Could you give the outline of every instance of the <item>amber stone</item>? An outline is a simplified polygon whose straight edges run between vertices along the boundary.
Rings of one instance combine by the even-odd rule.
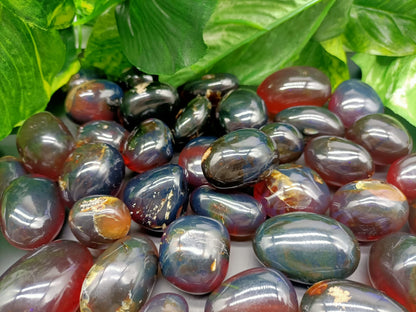
[[[80,301],[80,312],[86,312],[138,311],[141,308],[149,297],[156,281],[158,269],[158,253],[155,244],[146,236],[142,234],[136,234],[133,236],[127,236],[115,242],[98,257],[86,276],[81,290]]]
[[[414,272],[416,272],[416,236],[406,233],[401,232],[391,234],[373,243],[370,250],[368,264],[368,269],[370,280],[373,286],[397,301],[407,308],[407,312],[416,312],[416,276]]]
[[[16,138],[16,142],[17,148],[26,169],[31,172],[43,175],[52,179],[57,180],[66,159],[73,149],[75,144],[73,136],[63,122],[48,112],[41,112],[28,118],[19,129]]]
[[[1,229],[8,242],[14,246],[21,249],[33,249],[50,242],[57,236],[63,225],[65,217],[65,209],[60,197],[59,190],[55,182],[47,178],[25,175],[14,180],[4,192],[1,203]]]
[[[332,136],[320,136],[312,139],[305,147],[304,152],[304,156],[306,164],[317,172],[328,185],[337,186],[341,186],[352,181],[369,178],[374,174],[375,167],[371,156],[365,148],[350,140],[344,138]]]
[[[72,232],[79,241],[86,246],[92,248],[105,248],[116,240],[122,238],[127,235],[130,229],[131,221],[130,212],[125,204],[117,197],[102,195],[95,195],[85,197],[77,201],[70,210],[68,221]]]
[[[374,163],[380,165],[388,165],[392,163],[396,160],[411,153],[413,146],[413,140],[405,126],[396,118],[386,114],[379,113],[365,116],[359,119],[350,127],[346,133],[346,138],[347,138],[365,147],[368,151],[373,159]]]
[[[282,69],[268,76],[259,86],[257,90],[258,94],[265,102],[270,116],[274,116],[279,112],[289,107],[295,106],[306,105],[321,106],[325,104],[331,95],[331,86],[329,78],[322,72],[315,68],[303,66],[295,66]]]
[[[30,252],[24,256],[9,268],[0,278],[0,292],[1,296],[0,305],[0,311],[62,312],[76,312],[79,305],[79,298],[82,284],[87,273],[93,264],[93,259],[90,253],[86,247],[75,241],[63,240],[59,240],[50,243]]]

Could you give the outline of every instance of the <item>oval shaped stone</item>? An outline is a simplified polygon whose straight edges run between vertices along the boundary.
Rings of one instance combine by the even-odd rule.
[[[161,239],[160,250],[160,266],[163,276],[173,285],[179,289],[188,293],[195,294],[204,294],[212,291],[221,284],[227,274],[229,261],[230,247],[230,240],[228,232],[222,223],[209,217],[193,215],[181,217],[170,224],[166,229]]]
[[[370,250],[368,264],[368,272],[372,285],[406,307],[407,311],[412,312],[416,312],[416,276],[414,272],[416,271],[416,236],[408,233],[399,232],[391,234],[373,243]]]
[[[69,213],[68,222],[71,230],[75,237],[84,245],[91,248],[107,248],[109,244],[127,235],[130,229],[131,221],[130,211],[124,203],[117,197],[105,195],[91,195],[83,198],[77,201],[72,207]]]
[[[395,117],[385,114],[380,113],[365,116],[356,121],[348,130],[345,137],[366,148],[372,157],[375,164],[382,165],[388,165],[392,163],[396,160],[411,153],[413,146],[413,140],[405,126]]]
[[[253,197],[245,193],[236,191],[232,192],[223,192],[213,189],[208,186],[201,186],[193,191],[190,198],[190,205],[192,209],[196,214],[211,217],[223,223],[227,229],[231,237],[236,237],[243,238],[252,236],[258,227],[266,218],[266,214],[261,204]]]
[[[322,214],[326,213],[331,196],[330,190],[322,178],[313,170],[308,167],[297,164],[290,163],[281,165],[274,169],[270,175],[264,179],[258,182],[254,186],[254,196],[263,206],[268,216],[273,216],[289,212],[300,211],[312,212]]]
[[[56,182],[46,178],[25,175],[13,180],[4,193],[1,202],[1,229],[5,237],[10,244],[21,249],[33,249],[50,242],[58,235],[64,223],[65,217],[65,210]]]
[[[140,310],[140,312],[159,312],[163,311],[172,312],[189,312],[189,307],[184,297],[178,294],[174,293],[161,293],[152,297]]]
[[[324,135],[343,136],[345,131],[343,123],[339,117],[331,111],[324,107],[312,106],[294,106],[281,111],[276,115],[274,120],[277,122],[282,122],[291,124],[301,131],[305,138],[309,138]]]
[[[413,153],[402,157],[393,162],[389,168],[387,173],[386,180],[400,189],[404,194],[408,200],[412,200],[416,199],[416,153]]]
[[[266,106],[262,98],[259,97],[255,91],[247,88],[239,88],[226,94],[218,104],[217,111],[218,119],[221,125],[227,133],[236,130],[244,128],[259,128],[264,125],[265,125],[268,119]]]
[[[302,134],[295,126],[288,123],[275,122],[273,123],[269,123],[259,129],[267,134],[275,143],[279,156],[279,163],[286,163],[295,161],[302,155],[305,143],[304,142],[304,138]]]
[[[311,284],[324,279],[335,278],[346,278],[354,272],[358,265],[360,258],[360,250],[358,242],[351,231],[346,226],[327,216],[306,212],[293,212],[273,217],[267,220],[259,227],[253,240],[253,245],[256,256],[262,264],[280,271],[294,281]]]
[[[259,86],[257,92],[265,102],[269,113],[272,117],[284,109],[294,106],[306,105],[321,106],[325,104],[331,95],[331,86],[329,78],[320,70],[312,67],[302,66],[294,66],[281,69],[267,77]]]
[[[93,258],[88,249],[79,243],[74,241],[62,240],[57,240],[32,251],[21,258],[0,276],[0,291],[1,295],[0,306],[0,311],[63,312],[61,311],[73,312],[77,311],[82,284],[86,275],[93,264]]]
[[[186,180],[184,172],[180,166],[173,164],[169,164],[145,172],[129,180],[126,185],[123,192],[123,200],[129,209],[133,220],[137,223],[152,231],[163,231],[165,227],[181,215],[186,211],[188,192]]]
[[[127,138],[122,148],[122,154],[125,164],[130,170],[141,173],[168,163],[172,159],[174,152],[174,145],[173,136],[168,126],[162,121],[156,118],[151,118],[142,122],[134,128]]]
[[[62,196],[69,205],[82,198],[91,195],[116,195],[124,178],[125,172],[125,166],[122,156],[119,151],[112,146],[105,143],[89,143],[78,147],[70,154],[65,162],[62,172],[59,178],[59,184]]]
[[[367,285],[353,281],[345,280],[325,280],[316,283],[308,289],[302,298],[300,308],[300,312],[331,312],[335,311],[356,312],[382,312],[386,311],[393,312],[406,312],[406,309],[383,293]]]
[[[341,187],[333,194],[333,198],[329,205],[330,216],[349,227],[359,241],[374,241],[391,233],[397,232],[407,223],[409,212],[409,206],[406,198],[402,192],[393,185],[380,180],[372,179],[351,182]]]
[[[72,151],[75,145],[74,139],[71,133],[65,124],[59,119],[49,112],[45,111],[33,115],[27,119],[19,129],[16,138],[16,146],[25,168],[30,172],[40,174],[57,181],[65,161],[68,156]]]
[[[209,183],[206,179],[203,173],[201,165],[202,161],[202,157],[205,152],[208,148],[217,138],[210,136],[202,136],[194,139],[189,142],[183,148],[179,154],[178,164],[184,169],[187,181],[189,186],[195,188],[202,185],[208,185]]]
[[[278,157],[273,140],[263,132],[257,129],[240,129],[229,133],[219,138],[207,149],[202,158],[202,170],[207,180],[214,186],[218,188],[230,188],[237,187],[253,183],[269,174],[272,164],[278,161]]]
[[[380,113],[384,113],[384,106],[380,98],[374,89],[363,81],[356,79],[349,79],[340,83],[333,93],[328,104],[328,109],[336,114],[342,121],[345,127],[348,128],[357,120],[362,117],[371,114]]]
[[[142,234],[134,234],[136,235],[127,236],[115,242],[98,257],[86,276],[82,286],[80,298],[80,312],[86,312],[138,311],[149,297],[152,291],[156,281],[158,268],[158,253],[155,244],[146,236]]]
[[[374,174],[375,168],[372,158],[365,148],[350,140],[344,138],[331,136],[323,136],[314,138],[305,146],[304,153],[305,164],[316,171],[328,185],[335,186],[341,186],[352,181],[370,178]]]
[[[227,279],[216,289],[210,294],[206,302],[205,308],[205,312],[240,312],[247,311],[290,312],[298,312],[298,305],[297,296],[294,288],[290,281],[281,272],[268,268],[253,268],[241,272]]]

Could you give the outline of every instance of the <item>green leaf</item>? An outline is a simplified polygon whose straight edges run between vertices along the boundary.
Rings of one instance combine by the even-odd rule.
[[[362,71],[362,80],[372,86],[379,95],[385,106],[391,109],[392,111],[401,116],[416,127],[416,55],[401,57],[393,57],[377,56],[365,54],[357,54],[351,59],[359,65]]]
[[[87,23],[96,18],[102,14],[107,10],[116,4],[121,2],[123,0],[74,0],[75,8],[76,6],[77,19],[74,25],[78,25]]]
[[[390,0],[354,0],[353,6],[350,12],[350,19],[345,32],[345,41],[349,49],[353,51],[377,55],[394,56],[401,56],[410,55],[416,53],[416,1]]]
[[[75,13],[75,8],[73,0],[33,0],[29,1],[23,0],[0,0],[0,5],[2,5],[30,25],[38,27],[45,30],[51,28],[61,29],[71,26]]]
[[[261,0],[242,0],[238,1],[221,1],[206,27],[204,38],[208,46],[207,54],[199,61],[193,65],[169,77],[164,76],[160,79],[177,86],[193,79],[197,79],[208,72],[227,72],[235,74],[243,84],[258,84],[270,74],[296,59],[303,48],[321,23],[334,1],[319,1],[293,0],[289,1]]]
[[[301,53],[298,59],[290,65],[312,66],[319,69],[327,75],[330,79],[332,88],[334,89],[342,82],[350,78],[349,73],[346,54],[342,47],[342,40],[339,36],[326,41],[318,42],[313,39],[308,43]]]
[[[100,16],[96,21],[92,30],[92,32],[89,38],[82,62],[83,67],[95,67],[101,69],[109,77],[118,77],[124,69],[131,66],[130,62],[127,59],[123,52],[120,37],[118,33],[115,14],[114,6],[113,8]]]
[[[117,22],[124,52],[130,62],[142,71],[151,74],[171,74],[182,68],[190,65],[197,61],[207,51],[202,35],[203,29],[216,4],[216,0],[200,0],[196,1],[182,0],[127,0],[117,7]]]
[[[314,39],[318,41],[325,41],[338,36],[342,34],[344,31],[349,19],[349,14],[354,0],[337,0],[330,10],[315,34]]]
[[[0,30],[0,122],[0,138],[7,136],[14,127],[31,115],[45,108],[56,86],[55,77],[62,68],[65,60],[65,46],[57,30],[44,31],[38,28],[32,28],[6,9],[0,6],[0,19],[2,23]]]

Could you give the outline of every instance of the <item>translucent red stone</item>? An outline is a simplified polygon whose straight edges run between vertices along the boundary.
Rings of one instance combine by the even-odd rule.
[[[392,163],[388,170],[386,180],[400,189],[406,196],[408,200],[416,199],[416,153],[413,153],[402,157]]]
[[[282,110],[294,106],[307,105],[320,106],[325,105],[331,94],[331,86],[329,78],[322,72],[315,68],[303,66],[295,66],[282,69],[268,76],[259,86],[257,90],[258,95],[265,101],[269,113],[272,117]]]

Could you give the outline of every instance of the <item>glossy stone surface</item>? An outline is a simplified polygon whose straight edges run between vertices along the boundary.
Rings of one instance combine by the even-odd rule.
[[[278,157],[273,140],[263,132],[257,129],[239,129],[225,135],[216,140],[206,151],[203,156],[201,166],[205,177],[211,184],[218,188],[228,188],[237,187],[253,183],[269,174],[272,164],[278,161]]]
[[[190,198],[190,204],[193,211],[197,214],[213,218],[224,224],[228,231],[231,237],[236,237],[243,238],[252,236],[258,227],[266,218],[266,213],[262,205],[253,197],[245,193],[236,191],[228,191],[228,192],[216,190],[208,186],[201,186],[193,191]]]
[[[360,255],[359,245],[353,234],[346,226],[327,216],[306,212],[293,212],[273,217],[267,220],[259,227],[253,240],[253,248],[258,259],[264,266],[273,268],[282,272],[291,280],[308,284],[314,283],[324,279],[345,278],[351,275],[358,266]]]
[[[81,290],[80,301],[80,312],[102,312],[125,311],[138,311],[149,297],[156,282],[158,269],[158,253],[155,244],[146,236],[142,234],[135,234],[116,241],[98,257],[86,276]]]
[[[227,279],[216,289],[209,295],[205,307],[205,312],[249,312],[253,311],[274,312],[298,312],[298,305],[297,296],[294,288],[290,281],[281,272],[268,268],[253,268],[241,272]]]
[[[125,170],[124,162],[120,152],[110,145],[103,143],[91,143],[77,147],[70,155],[65,162],[62,172],[59,178],[59,184],[63,197],[67,203],[72,204],[83,197],[91,195],[116,195],[124,178]]]
[[[4,192],[1,203],[1,229],[4,236],[11,245],[21,249],[33,249],[50,242],[57,236],[63,225],[65,217],[65,210],[59,194],[59,190],[55,182],[46,178],[27,176],[22,176],[12,181],[9,186]]]
[[[136,127],[133,130],[127,138],[122,149],[122,156],[127,167],[131,170],[139,173],[158,167],[167,163],[172,159],[174,152],[174,145],[173,136],[167,125],[161,120],[155,118],[151,118],[142,122]]]
[[[189,215],[180,218],[170,224],[165,231],[161,239],[160,251],[160,266],[162,274],[170,283],[179,289],[188,293],[195,294],[203,294],[211,292],[221,284],[227,274],[229,261],[230,247],[230,239],[227,231],[223,224],[218,221],[208,217],[203,216]]]
[[[210,101],[206,97],[198,96],[190,101],[184,109],[179,114],[176,119],[175,125],[173,129],[173,133],[175,138],[175,142],[181,143],[183,142],[187,142],[191,139],[203,134],[204,132],[204,127],[210,118],[212,105]]]
[[[122,89],[115,83],[111,81],[103,79],[99,79],[95,80],[91,80],[71,89],[68,93],[65,100],[65,111],[69,118],[78,124],[82,124],[92,120],[114,120],[118,118],[118,111],[123,95]]]
[[[161,293],[155,296],[154,296],[141,308],[139,312],[159,312],[163,311],[172,312],[189,312],[189,307],[184,297],[178,294],[174,293]]]
[[[28,253],[11,266],[0,278],[0,291],[1,295],[0,306],[0,311],[63,312],[61,311],[72,312],[77,311],[82,283],[88,271],[93,264],[93,259],[88,249],[77,242],[73,241],[59,240],[50,243]]]
[[[413,153],[402,157],[393,162],[389,168],[387,173],[386,180],[400,189],[404,193],[408,200],[416,199],[416,153]]]
[[[84,245],[91,248],[107,248],[109,244],[127,235],[130,229],[131,221],[130,211],[124,203],[117,197],[102,195],[93,195],[82,198],[75,203],[69,212],[68,221],[71,230],[75,237]]]
[[[220,124],[224,129],[228,133],[235,130],[245,128],[259,128],[264,125],[265,125],[268,119],[266,106],[262,98],[259,97],[255,91],[247,88],[239,88],[226,94],[219,103],[217,109],[217,113]]]
[[[117,82],[122,88],[124,90],[129,90],[135,87],[140,84],[152,82],[156,80],[156,77],[153,76],[145,73],[133,66],[134,67],[128,68],[121,73],[119,78]]]
[[[304,142],[304,138],[301,132],[294,126],[288,123],[274,122],[265,125],[259,129],[267,134],[274,141],[278,151],[279,157],[279,163],[286,163],[296,161],[301,155],[303,151],[305,143]]]
[[[314,138],[305,146],[304,153],[305,164],[316,171],[328,185],[335,186],[341,186],[352,181],[370,178],[374,174],[375,166],[371,156],[365,148],[350,140],[344,138],[331,136],[323,136]]]
[[[329,188],[322,178],[313,170],[305,166],[297,164],[283,164],[274,169],[270,175],[264,179],[258,182],[254,186],[254,196],[263,206],[268,216],[273,216],[289,212],[298,211],[312,212],[320,214],[324,214],[327,210],[331,195]]]
[[[105,78],[105,74],[103,72],[96,68],[81,68],[76,74],[72,75],[66,86],[63,87],[64,91],[68,91],[73,88],[77,87],[82,84],[89,81],[99,79]]]
[[[5,190],[12,181],[21,176],[26,174],[26,170],[24,168],[23,164],[20,160],[13,156],[4,156],[0,158],[0,198]]]
[[[57,180],[65,160],[74,148],[74,138],[68,129],[61,120],[57,118],[47,111],[30,116],[19,129],[16,138],[16,143],[17,149],[26,169],[31,172],[43,175],[52,179]]]
[[[372,179],[351,182],[339,188],[334,194],[331,202],[329,206],[330,216],[349,227],[359,241],[374,241],[391,233],[397,232],[407,223],[409,212],[409,206],[406,198],[402,192],[393,185],[380,180]]]
[[[187,82],[182,86],[180,91],[181,97],[188,101],[197,96],[197,95],[206,96],[210,99],[213,104],[216,105],[223,95],[230,91],[238,88],[239,84],[237,77],[231,74],[227,73],[217,73],[213,74],[208,74],[203,76],[199,79]]]
[[[261,98],[265,101],[269,114],[272,116],[289,107],[295,106],[306,105],[321,106],[325,104],[331,95],[331,85],[328,77],[321,71],[315,68],[303,66],[294,66],[281,69],[267,77],[258,87],[257,92]]]
[[[309,138],[323,135],[342,136],[344,135],[344,125],[339,117],[325,107],[311,106],[295,106],[282,110],[276,115],[274,120],[278,122],[283,122],[291,124],[301,131],[305,138]]]
[[[106,143],[113,146],[119,151],[126,140],[129,133],[123,126],[118,123],[114,121],[100,120],[95,121],[91,121],[84,124],[78,128],[76,140],[76,145],[78,146],[89,143]]]
[[[128,181],[123,192],[123,200],[129,209],[133,220],[148,229],[155,231],[163,231],[165,227],[172,222],[186,211],[188,192],[186,180],[184,172],[180,166],[173,164],[169,164],[148,171],[138,175]]]
[[[354,281],[346,280],[324,280],[316,283],[309,288],[302,298],[300,308],[300,312],[331,312],[335,311],[356,312],[382,312],[386,311],[393,312],[406,312],[406,309],[390,298],[383,293],[369,286]]]
[[[207,149],[217,138],[210,136],[202,136],[194,139],[187,143],[183,148],[179,154],[178,165],[184,169],[187,181],[189,186],[195,188],[202,185],[208,185],[209,183],[206,179],[203,173],[201,165],[203,155]]]
[[[345,127],[348,128],[357,120],[362,117],[371,114],[380,113],[384,113],[384,107],[380,98],[373,88],[364,82],[357,79],[351,79],[344,81],[336,88],[331,97],[328,105],[328,109],[336,114],[342,121]]]
[[[416,271],[416,236],[408,233],[393,233],[379,240],[372,245],[369,254],[368,271],[371,283],[376,288],[382,291],[392,298],[406,307],[409,312],[416,312],[416,276],[414,272]]]
[[[346,133],[347,138],[365,147],[372,157],[375,164],[382,165],[388,165],[392,163],[396,160],[411,153],[413,146],[413,141],[408,131],[400,121],[394,117],[384,114],[371,114],[357,120]]]
[[[167,84],[156,82],[147,82],[138,85],[125,93],[120,109],[122,122],[126,129],[130,131],[141,122],[147,119],[152,118],[160,119],[170,126],[174,124],[174,117],[180,109],[179,96],[175,88]]]

